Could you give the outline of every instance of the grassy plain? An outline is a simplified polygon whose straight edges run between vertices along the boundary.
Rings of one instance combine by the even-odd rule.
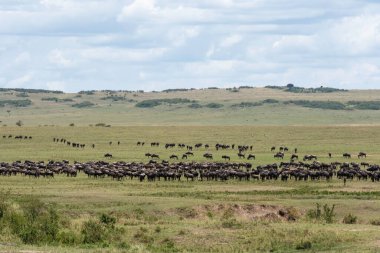
[[[81,95],[70,93],[61,94],[29,93],[29,97],[25,98],[16,97],[14,92],[0,92],[0,99],[28,99],[32,100],[32,105],[24,108],[5,107],[0,110],[0,116],[1,124],[14,125],[19,119],[26,125],[32,126],[45,125],[55,125],[68,126],[71,122],[76,125],[87,126],[91,124],[103,123],[115,126],[129,126],[162,125],[167,126],[178,125],[182,126],[191,125],[219,126],[234,125],[271,125],[275,126],[288,125],[361,125],[380,124],[380,110],[329,110],[306,108],[282,102],[292,100],[331,101],[336,101],[345,103],[349,101],[380,101],[380,90],[362,90],[332,93],[299,94],[264,88],[254,88],[252,89],[242,89],[238,92],[232,92],[224,89],[212,90],[196,90],[181,92],[172,92],[168,93],[162,92],[131,93],[119,92],[112,95],[121,97],[126,96],[127,100],[115,101],[102,99],[111,95],[103,92],[98,92],[93,95]],[[213,102],[222,104],[224,106],[218,109],[204,107],[196,109],[188,108],[189,104],[166,104],[151,108],[139,108],[135,106],[136,102],[151,99],[172,99],[175,98],[183,98],[193,100],[202,105]],[[277,104],[266,104],[249,108],[242,108],[230,107],[234,104],[244,102],[259,102],[267,99],[274,99],[281,101]],[[94,103],[94,107],[82,108],[71,107],[74,103],[79,103],[86,101]],[[73,102],[41,101],[50,97],[55,97],[61,99],[73,99]]]

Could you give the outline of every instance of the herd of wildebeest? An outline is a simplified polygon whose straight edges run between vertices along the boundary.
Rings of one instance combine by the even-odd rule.
[[[0,175],[6,176],[21,175],[37,178],[42,177],[52,178],[56,175],[61,174],[71,177],[75,177],[82,172],[90,178],[111,178],[115,180],[131,179],[137,179],[141,181],[172,180],[200,181],[253,180],[279,180],[283,181],[292,180],[303,181],[330,180],[334,177],[344,180],[363,180],[380,181],[380,165],[370,164],[363,161],[359,163],[348,161],[352,156],[348,152],[341,155],[348,160],[344,162],[319,162],[317,156],[310,154],[299,157],[297,147],[291,150],[284,146],[277,148],[272,146],[270,150],[278,161],[272,164],[255,166],[247,160],[256,160],[256,155],[252,153],[253,146],[217,143],[213,148],[208,144],[199,143],[192,145],[169,143],[162,145],[158,142],[151,142],[150,146],[153,151],[159,148],[171,149],[181,151],[181,155],[175,154],[170,155],[168,160],[162,160],[158,154],[152,153],[144,153],[149,162],[130,162],[120,161],[114,162],[105,160],[87,162],[51,161],[22,161],[17,161],[10,163],[0,162]],[[214,156],[211,151],[215,152],[229,150],[230,153],[235,151],[239,162],[231,162],[231,157],[227,155],[219,155],[225,162],[213,162]],[[71,147],[84,149],[87,145],[76,142],[69,141],[64,138],[53,138],[53,142],[62,143]],[[196,151],[203,151],[204,162],[189,161]],[[2,138],[32,139],[32,137],[19,135],[15,136],[5,135]],[[366,158],[368,154],[359,151],[357,158]],[[137,148],[145,146],[145,142],[140,141],[136,143]],[[107,153],[103,156],[108,159],[113,157],[112,153]],[[285,163],[284,158],[288,151],[290,160]],[[107,143],[111,145],[115,143],[121,145],[121,141]],[[332,159],[332,154],[328,152],[328,157]],[[90,147],[95,148],[95,144],[90,145]]]

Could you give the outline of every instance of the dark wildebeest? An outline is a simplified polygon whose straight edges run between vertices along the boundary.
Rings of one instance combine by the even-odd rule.
[[[275,158],[279,158],[283,159],[284,157],[284,153],[283,152],[279,152],[275,154],[274,157]]]
[[[151,157],[152,159],[155,158],[159,159],[160,158],[159,155],[155,154],[151,154]]]
[[[108,153],[107,153],[103,156],[106,158],[112,158],[113,157],[112,154]]]
[[[255,157],[256,158],[254,154],[249,154],[247,159],[249,160],[254,159],[255,161]]]
[[[343,158],[351,158],[351,154],[347,153],[344,153],[343,156]]]
[[[245,158],[245,154],[239,153],[238,152],[238,157],[241,158]]]
[[[358,157],[359,158],[366,158],[367,156],[368,155],[364,152],[359,152]]]
[[[173,155],[170,156],[170,159],[177,159],[178,161],[178,156],[173,154]]]
[[[271,149],[271,152],[275,151],[276,147],[273,146]]]
[[[230,156],[224,155],[223,154],[222,159],[229,160],[230,160]]]
[[[188,159],[188,158],[187,154],[183,154],[182,157],[182,159]]]

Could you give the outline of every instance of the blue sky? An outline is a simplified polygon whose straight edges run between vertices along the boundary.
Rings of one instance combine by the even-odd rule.
[[[213,86],[230,87],[237,85],[250,85],[254,86],[294,84],[307,87],[324,85],[341,88],[380,88],[380,1],[374,0],[185,0],[180,1],[162,0],[0,0],[0,87],[19,87],[53,89],[72,91],[95,89],[158,90],[170,88],[197,88]]]

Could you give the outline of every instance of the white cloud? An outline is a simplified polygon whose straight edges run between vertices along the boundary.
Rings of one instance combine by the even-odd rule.
[[[377,87],[380,77],[379,63],[380,59],[380,4],[372,0],[313,0],[309,1],[299,0],[195,0],[191,1],[147,0],[5,0],[0,2],[0,71],[2,85],[37,87],[71,90],[112,88],[135,89],[142,87],[155,89],[175,87],[196,87],[241,82],[251,84],[279,84],[291,82],[304,86],[326,84],[342,87],[346,86],[353,87],[358,86]]]
[[[73,64],[73,62],[65,57],[62,51],[56,49],[52,51],[51,51],[49,55],[49,60],[50,62],[59,66],[66,67],[72,66]]]
[[[22,87],[27,84],[27,83],[32,81],[33,75],[32,73],[28,73],[24,75],[16,78],[9,81],[8,82],[6,86],[7,87],[11,88],[15,88]]]

